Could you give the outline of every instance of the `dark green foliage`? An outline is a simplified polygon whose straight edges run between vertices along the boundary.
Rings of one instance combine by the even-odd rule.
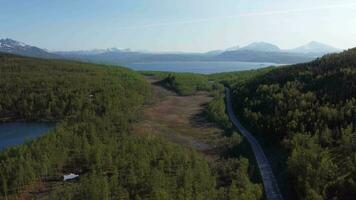
[[[260,199],[262,195],[260,186],[251,182],[247,175],[248,162],[246,160],[229,162],[220,167],[211,168],[201,155],[192,150],[157,139],[130,135],[130,123],[137,120],[141,106],[150,95],[150,88],[146,81],[139,75],[129,70],[117,67],[94,65],[85,63],[64,61],[34,59],[10,55],[0,54],[0,115],[2,121],[21,120],[34,121],[58,121],[57,126],[53,131],[38,139],[17,147],[10,148],[0,152],[0,199],[20,193],[29,186],[38,182],[62,181],[62,175],[68,173],[76,173],[80,175],[80,181],[72,183],[63,183],[48,194],[49,199],[182,199],[234,199],[238,197],[242,199]],[[228,179],[228,183],[220,184],[221,179]]]
[[[242,118],[249,126],[284,145],[289,152],[288,166],[289,184],[300,199],[350,199],[356,195],[355,179],[356,151],[356,123],[355,119],[356,113],[356,49],[352,49],[339,54],[328,55],[309,63],[277,68],[266,73],[260,74],[244,81],[237,80],[233,86],[234,101],[236,110]]]
[[[124,109],[142,103],[143,99],[142,95],[148,93],[149,87],[143,81],[141,77],[127,69],[117,67],[93,65],[77,62],[50,60],[44,60],[29,58],[12,56],[0,53],[0,120],[25,120],[48,121],[58,121],[66,117],[94,113],[99,116],[104,116],[111,110],[113,114],[117,110]]]
[[[179,146],[156,139],[152,139],[129,136],[109,139],[113,140],[115,139],[119,140],[111,145],[109,150],[105,147],[107,144],[99,146],[95,148],[95,154],[99,154],[104,153],[104,155],[93,155],[95,163],[91,164],[95,169],[90,170],[88,174],[83,177],[77,185],[74,185],[75,189],[69,188],[63,191],[57,191],[58,196],[68,193],[75,199],[120,199],[120,197],[127,199],[210,199],[215,199],[215,179],[207,163],[197,153]]]
[[[232,126],[228,117],[226,113],[225,101],[224,100],[224,95],[219,93],[213,100],[208,103],[205,110],[205,114],[210,122],[216,123],[219,126],[227,131],[228,130],[232,128]]]
[[[215,81],[215,82],[219,82],[225,85],[227,85],[236,84],[237,82],[241,83],[253,78],[264,74],[274,69],[274,67],[265,67],[267,68],[263,68],[254,70],[250,70],[233,72],[226,72],[213,74],[209,75],[209,79]]]
[[[82,173],[94,170],[104,170],[103,163],[110,162],[109,157],[103,156],[117,145],[117,135],[127,131],[129,122],[136,119],[136,112],[150,94],[150,87],[143,78],[127,69],[116,67],[93,65],[76,62],[37,59],[1,54],[0,59],[0,103],[1,107],[0,114],[3,121],[12,120],[22,120],[61,121],[52,133],[45,136],[40,139],[22,146],[3,151],[0,155],[1,191],[3,195],[20,192],[26,186],[34,181],[52,179],[67,171]]]
[[[261,199],[263,195],[260,185],[254,184],[252,183],[247,175],[248,168],[249,164],[248,165],[248,160],[244,158],[238,159],[229,159],[220,161],[215,164],[216,172],[220,178],[217,180],[220,185],[219,196],[219,200],[234,200],[247,199],[245,200],[252,199]]]

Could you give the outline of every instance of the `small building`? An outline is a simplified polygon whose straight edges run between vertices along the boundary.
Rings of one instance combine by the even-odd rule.
[[[71,173],[70,174],[64,175],[63,176],[63,181],[68,181],[76,179],[80,176],[79,175]]]

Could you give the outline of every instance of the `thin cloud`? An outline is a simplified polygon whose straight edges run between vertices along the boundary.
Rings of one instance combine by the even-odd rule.
[[[224,16],[211,18],[203,18],[192,20],[186,20],[169,22],[161,23],[157,23],[142,25],[134,26],[122,27],[118,29],[120,30],[141,29],[145,28],[149,28],[167,26],[175,25],[200,23],[214,21],[218,21],[226,19],[232,19],[244,17],[265,16],[278,15],[289,14],[306,12],[313,11],[324,10],[341,8],[345,8],[356,7],[356,3],[350,3],[348,4],[338,4],[323,6],[318,6],[305,8],[295,9],[281,10],[271,11],[259,12],[243,13],[241,14]]]

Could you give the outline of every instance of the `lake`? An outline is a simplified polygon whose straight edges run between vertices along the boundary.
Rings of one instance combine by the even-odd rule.
[[[27,140],[33,139],[38,137],[44,134],[50,130],[51,129],[55,127],[55,123],[25,123],[16,122],[12,123],[0,123],[0,150],[2,150],[8,147],[17,145],[22,144]]]
[[[182,72],[187,72],[207,74],[217,73],[222,72],[241,71],[245,70],[256,69],[270,66],[275,65],[275,66],[279,64],[269,63],[245,62],[240,62],[236,61],[232,62],[204,61],[184,62],[180,61],[178,62],[147,62],[127,63],[123,65],[135,70],[142,71],[159,71]]]

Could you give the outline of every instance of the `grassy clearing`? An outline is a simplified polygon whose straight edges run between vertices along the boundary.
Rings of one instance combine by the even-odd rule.
[[[214,144],[223,134],[223,130],[220,129],[207,122],[203,114],[203,112],[205,105],[213,99],[207,92],[199,92],[193,95],[185,96],[179,96],[172,92],[165,89],[157,84],[157,80],[150,76],[149,80],[153,87],[153,102],[144,109],[143,120],[136,124],[133,133],[146,135],[149,134],[153,137],[157,136],[165,138],[173,142],[204,152],[206,155],[210,155],[214,154]]]

